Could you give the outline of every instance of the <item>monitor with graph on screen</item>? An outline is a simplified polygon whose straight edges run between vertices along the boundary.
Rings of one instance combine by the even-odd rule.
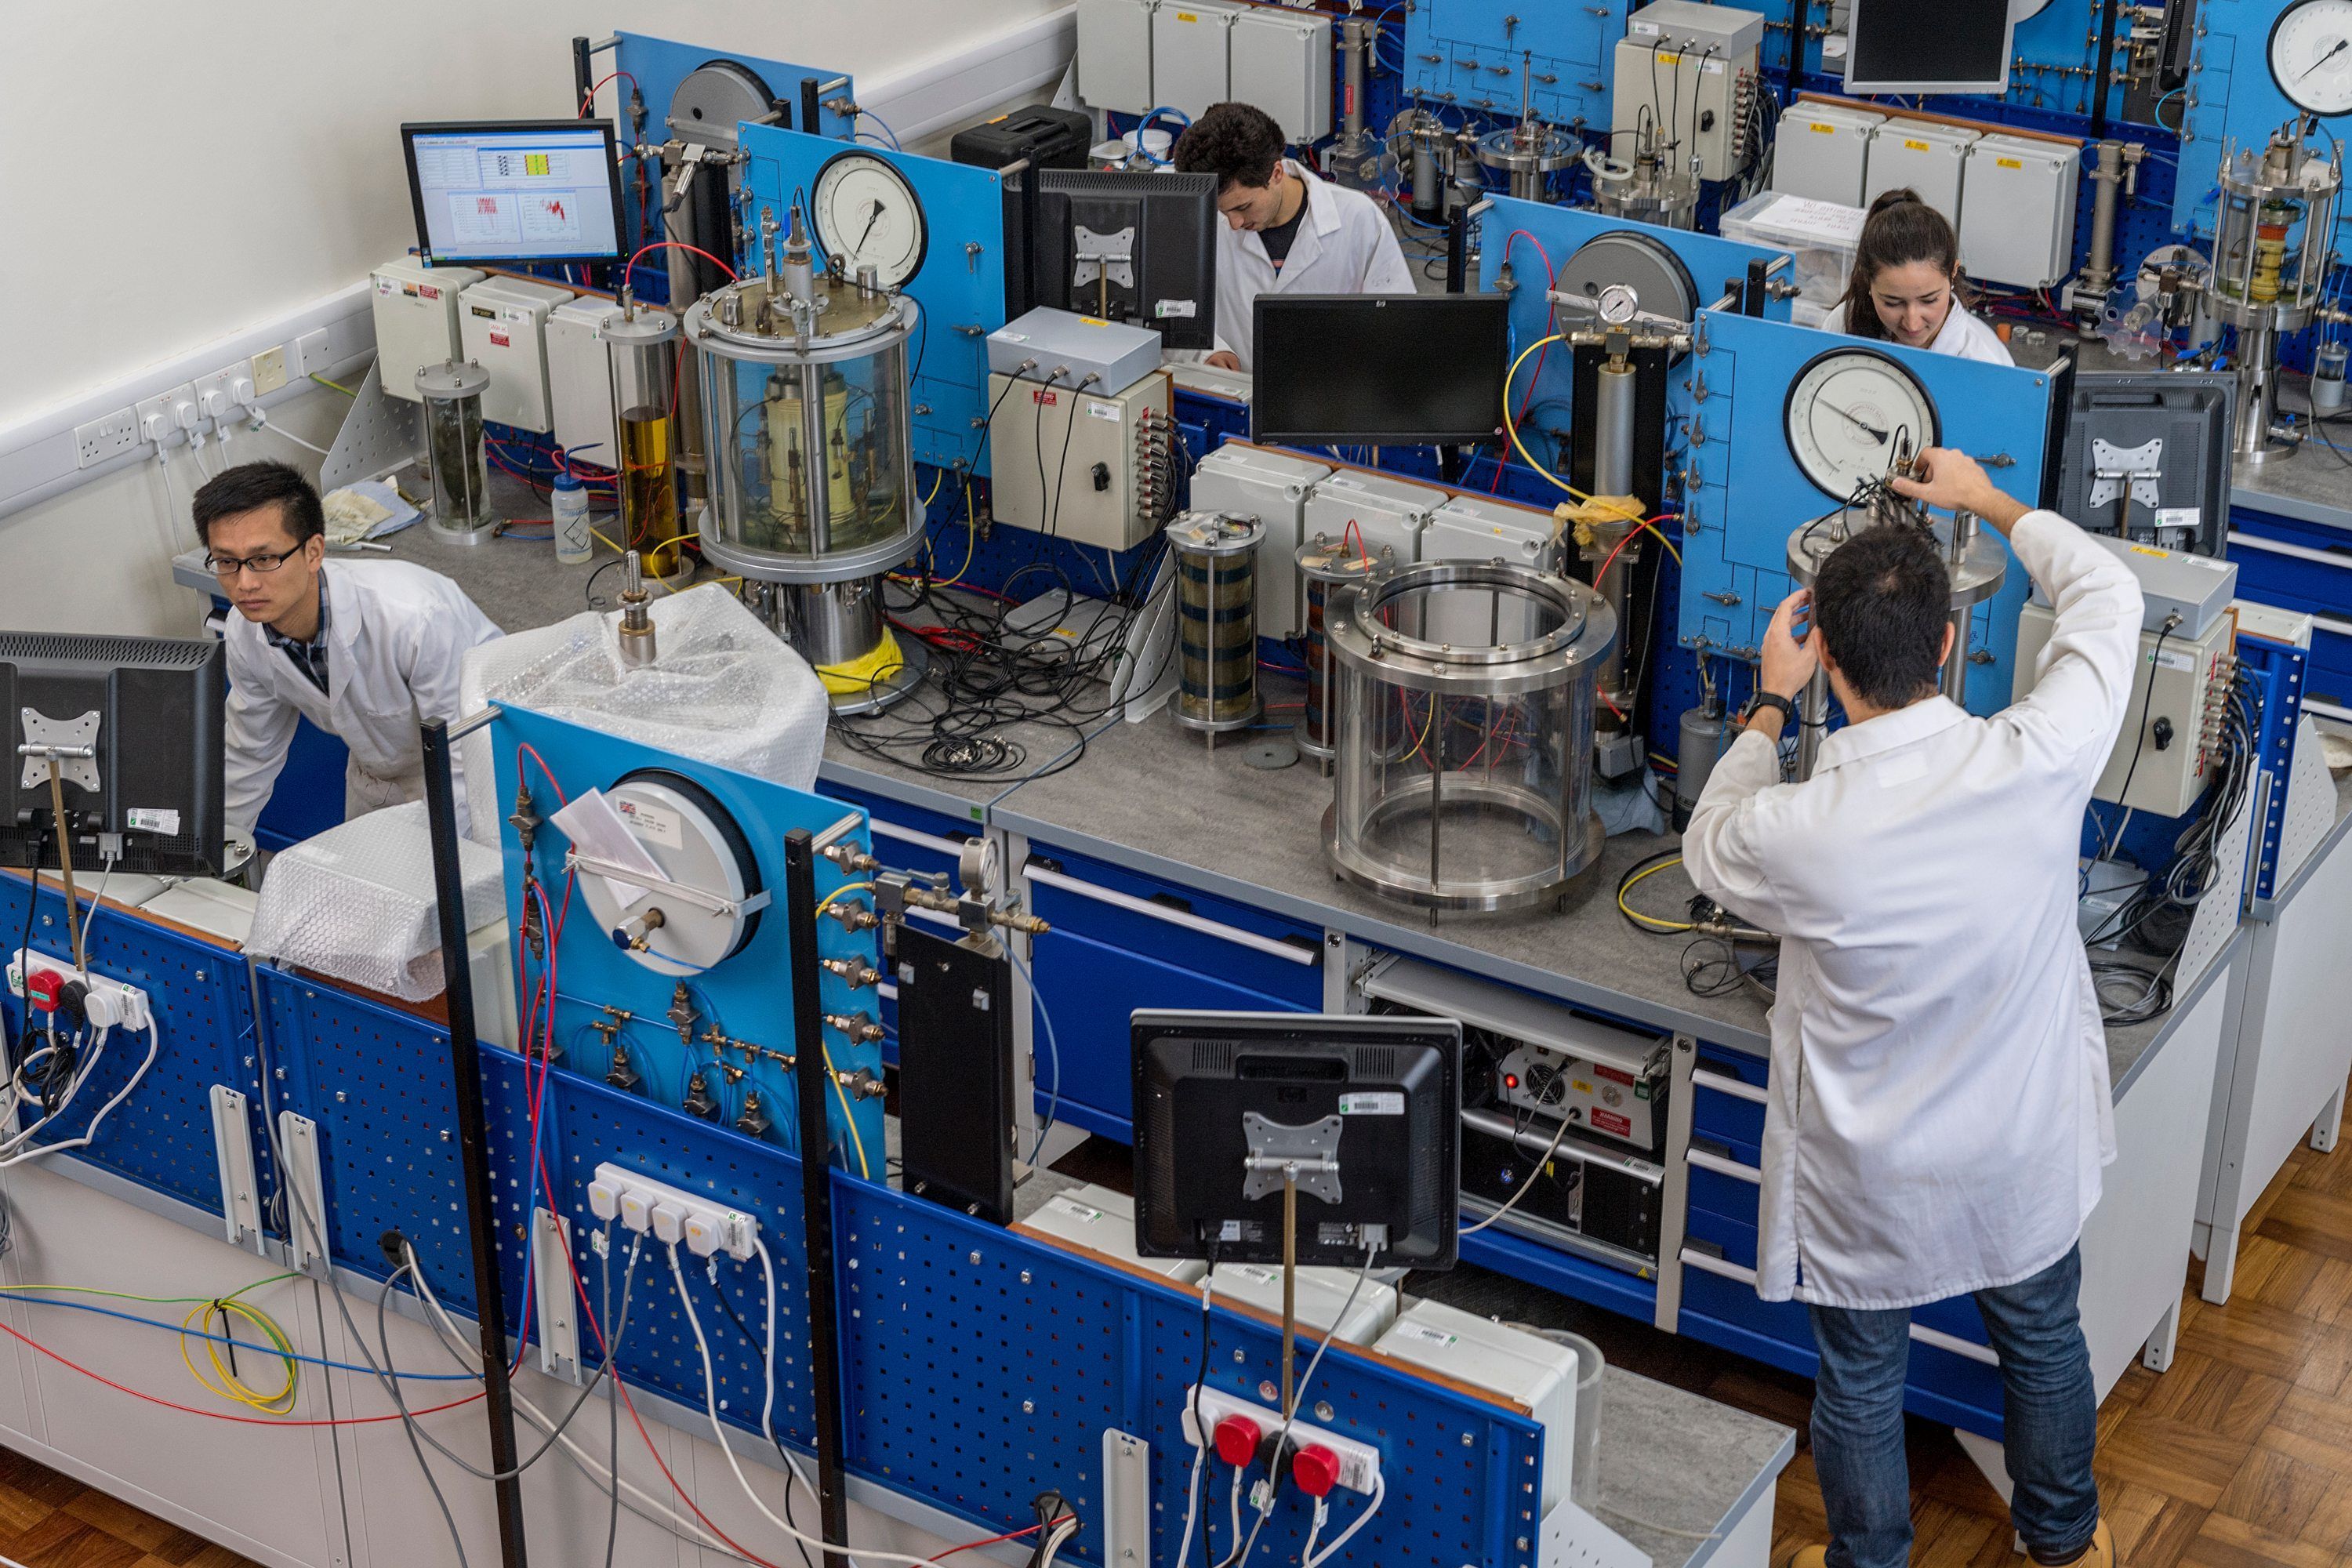
[[[615,143],[611,121],[557,120],[404,124],[402,134],[422,257],[433,263],[506,263],[533,261],[610,261],[621,259],[624,223]]]

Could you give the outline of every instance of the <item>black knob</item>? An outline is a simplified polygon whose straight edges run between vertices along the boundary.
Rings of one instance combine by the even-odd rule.
[[[2174,728],[2170,720],[2166,717],[2158,717],[2152,728],[2152,733],[2157,750],[2160,752],[2169,747],[2174,736]]]
[[[1110,486],[1110,472],[1106,463],[1097,462],[1093,465],[1091,472],[1094,489],[1098,492],[1108,490]]]

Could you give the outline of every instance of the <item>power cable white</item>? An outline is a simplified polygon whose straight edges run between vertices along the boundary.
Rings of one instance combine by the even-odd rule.
[[[1349,1526],[1318,1554],[1303,1559],[1302,1568],[1318,1568],[1343,1550],[1349,1542],[1379,1512],[1385,1495],[1384,1476],[1375,1474],[1367,1506]]]
[[[1504,1205],[1477,1223],[1463,1227],[1459,1234],[1463,1236],[1473,1235],[1493,1225],[1517,1205],[1548,1167],[1564,1139],[1569,1124],[1563,1117],[1550,1143],[1540,1159],[1536,1162],[1527,1179]]]
[[[813,1506],[822,1509],[822,1497],[801,1468],[798,1458],[776,1438],[772,1426],[775,1384],[775,1332],[778,1315],[778,1300],[775,1272],[772,1258],[761,1237],[754,1237],[753,1246],[761,1264],[766,1295],[766,1344],[762,1361],[766,1385],[761,1414],[761,1433],[786,1462],[792,1477],[809,1496]],[[843,1553],[853,1568],[863,1568],[854,1554]]]
[[[266,413],[257,406],[247,409],[259,423],[260,426],[276,434],[284,439],[323,458],[331,456],[331,449],[315,445],[269,420]]]
[[[122,1088],[99,1110],[83,1133],[76,1138],[32,1148],[0,1160],[0,1171],[18,1163],[90,1144],[103,1121],[138,1086],[157,1058],[160,1031],[152,1018],[147,1027],[148,1049],[143,1060]],[[86,1080],[94,1068],[100,1049],[109,1031],[102,1027],[89,1057],[89,1065],[75,1080],[75,1089]]]
[[[1188,1506],[1180,1549],[1175,1560],[1178,1568],[1183,1568],[1189,1563],[1191,1541],[1199,1519],[1201,1484],[1209,1447],[1209,1434],[1202,1428],[1198,1402],[1201,1383],[1197,1377],[1187,1398],[1197,1440],[1188,1489]],[[1203,1373],[1210,1321],[1214,1265],[1213,1260],[1201,1282],[1202,1299],[1202,1333],[1203,1337]]]

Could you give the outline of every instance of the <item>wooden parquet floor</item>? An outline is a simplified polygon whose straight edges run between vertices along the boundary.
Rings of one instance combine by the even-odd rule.
[[[248,1560],[16,1453],[0,1448],[0,1557],[31,1568],[257,1568]]]

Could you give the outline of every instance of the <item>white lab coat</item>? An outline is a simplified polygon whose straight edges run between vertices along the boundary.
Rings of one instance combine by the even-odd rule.
[[[265,629],[231,609],[224,632],[230,687],[224,719],[225,816],[229,826],[249,831],[271,795],[300,716],[341,738],[351,752],[346,779],[346,816],[422,798],[424,784],[418,725],[421,718],[457,718],[460,665],[466,649],[503,635],[452,580],[412,563],[329,561],[323,563],[328,594],[328,692],[322,693],[267,637]],[[454,784],[459,832],[465,831],[466,798],[462,778]]]
[[[2015,362],[2009,348],[1987,322],[1953,301],[1942,326],[1928,346],[1931,352],[1990,363],[2012,366]]]
[[[1244,371],[1253,370],[1253,302],[1261,293],[1331,294],[1412,294],[1417,290],[1394,232],[1377,205],[1363,194],[1328,183],[1287,159],[1286,171],[1303,183],[1307,206],[1283,267],[1276,268],[1257,232],[1236,230],[1218,217],[1216,343],[1237,355]]]
[[[2128,708],[2141,623],[2141,595],[2131,574],[2069,521],[2038,510],[2014,527],[2011,548],[2056,607],[2034,690],[1991,719],[1974,718],[1940,695],[1827,735],[1810,782],[1783,784],[1774,743],[1745,731],[1713,770],[1682,844],[1685,868],[1701,891],[1782,937],[1763,1147],[1758,1288],[1760,1297],[1860,1309],[1903,1308],[2028,1279],[2066,1254],[2100,1194],[2100,1168],[2115,1157],[2105,1032],[2076,923],[2077,854],[2084,811]]]

